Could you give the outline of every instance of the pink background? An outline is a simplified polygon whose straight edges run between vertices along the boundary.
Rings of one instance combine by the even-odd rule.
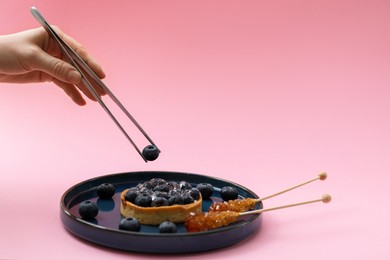
[[[54,84],[0,85],[0,259],[148,259],[169,257],[124,252],[91,245],[68,235],[59,218],[59,200],[64,191],[80,181],[105,174],[143,170],[168,170],[198,173],[227,179],[241,184],[264,196],[309,179],[325,170],[330,177],[324,182],[318,182],[264,202],[267,207],[317,198],[326,192],[333,196],[332,203],[311,205],[265,213],[261,231],[239,244],[221,250],[185,256],[189,259],[347,259],[390,259],[390,223],[389,196],[390,112],[390,2],[383,0],[300,0],[253,1],[245,0],[148,1],[0,0],[0,34],[6,34],[39,26],[28,10],[35,5],[50,22],[57,25],[84,45],[103,66],[107,75],[106,82],[163,151],[156,162],[144,163],[98,104],[89,101],[86,107],[77,107]],[[145,141],[133,134],[142,148]],[[174,259],[184,256],[168,256]]]

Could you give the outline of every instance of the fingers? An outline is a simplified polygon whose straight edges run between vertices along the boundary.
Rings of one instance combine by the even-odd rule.
[[[52,81],[66,93],[75,103],[81,106],[85,105],[86,103],[85,99],[81,95],[80,91],[87,96],[90,100],[94,101],[98,101],[95,98],[86,86],[80,81],[80,83],[76,85],[71,84],[67,82],[62,81],[56,78],[53,78]],[[105,94],[100,91],[96,92],[101,96]],[[95,90],[96,90],[100,89],[95,86],[93,86]]]
[[[94,80],[81,68],[80,68],[83,74],[86,78],[92,85],[92,86],[100,97],[106,94],[104,90],[97,84],[95,80]],[[77,86],[88,98],[94,101],[97,101],[93,95],[89,90],[87,86],[81,81]]]
[[[103,79],[106,76],[101,66],[85,49],[81,44],[68,35],[66,34],[62,31],[56,26],[54,26],[54,29],[59,36],[80,56],[96,74],[99,78]]]
[[[38,50],[34,56],[34,60],[31,65],[34,69],[42,71],[42,75],[45,74],[51,75],[53,78],[45,80],[52,80],[57,85],[64,90],[67,95],[77,104],[84,105],[85,101],[80,94],[79,90],[87,96],[90,100],[97,101],[82,81],[82,76],[66,59],[62,60],[65,55],[61,55],[61,50],[56,42],[48,40],[42,48]],[[53,26],[55,31],[84,61],[95,73],[101,79],[105,77],[105,74],[100,64],[84,49],[82,45],[69,36],[64,33],[57,27]],[[81,71],[88,81],[92,83],[93,88],[95,89],[99,96],[106,95],[105,91],[80,67]]]
[[[35,56],[36,61],[34,62],[36,70],[42,71],[41,76],[41,81],[53,81],[57,85],[62,88],[69,97],[71,97],[74,102],[79,105],[85,105],[85,101],[82,97],[79,91],[80,89],[90,100],[96,101],[96,100],[89,90],[84,84],[81,79],[81,74],[72,66],[68,63],[60,59],[54,57],[40,50],[41,53]],[[91,78],[82,70],[85,76],[95,89],[99,96],[105,95],[106,93]]]
[[[30,63],[31,69],[41,71],[48,74],[57,79],[70,84],[78,84],[81,80],[81,75],[73,66],[66,62],[62,60],[52,56],[40,49],[38,49],[35,54],[31,58]]]
[[[83,60],[95,73],[101,80],[106,76],[100,64],[86,51],[82,45],[59,29],[57,26],[54,26],[54,29],[59,36],[80,56]],[[93,87],[100,96],[104,95],[106,94],[103,88],[98,85],[93,78],[89,76],[81,66],[79,68],[88,81],[91,82]],[[81,81],[76,86],[90,99],[96,101],[96,100],[85,85]]]
[[[65,92],[72,100],[72,101],[78,105],[83,106],[87,103],[86,102],[82,96],[79,91],[74,85],[61,81],[57,79],[53,79],[53,82]]]

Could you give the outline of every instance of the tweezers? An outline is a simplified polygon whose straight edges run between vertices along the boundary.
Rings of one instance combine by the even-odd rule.
[[[30,11],[33,16],[51,36],[59,45],[62,51],[66,56],[69,61],[78,71],[82,77],[82,83],[86,86],[89,91],[107,113],[121,131],[136,150],[145,162],[147,162],[147,160],[144,156],[141,151],[109,109],[98,94],[85,74],[81,69],[81,68],[97,83],[114,102],[120,109],[132,122],[149,142],[153,146],[160,151],[155,144],[130,113],[127,110],[118,99],[112,92],[104,83],[84,61],[55,31],[49,24],[39,11],[35,7],[31,7]]]

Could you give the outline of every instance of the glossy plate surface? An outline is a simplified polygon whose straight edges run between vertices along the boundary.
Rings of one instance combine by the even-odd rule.
[[[257,214],[243,217],[237,222],[228,226],[204,232],[187,232],[184,224],[178,224],[178,232],[171,234],[160,234],[157,226],[142,225],[140,232],[135,232],[119,230],[118,226],[121,219],[120,210],[120,194],[123,190],[154,178],[162,178],[168,181],[186,181],[195,186],[199,183],[211,183],[214,187],[214,192],[211,199],[203,200],[203,211],[207,211],[212,202],[221,201],[220,194],[220,189],[225,186],[231,186],[237,189],[241,198],[259,198],[256,194],[243,186],[225,180],[197,174],[177,172],[149,171],[112,174],[90,179],[75,185],[67,190],[61,198],[61,209],[60,213],[61,219],[66,229],[78,237],[103,246],[129,251],[151,253],[186,253],[206,251],[221,248],[235,244],[257,232],[261,224],[261,215]],[[82,220],[78,212],[79,204],[86,200],[95,201],[99,208],[99,215],[93,220]],[[96,188],[103,183],[112,183],[116,188],[116,193],[112,199],[106,200],[98,198]],[[258,208],[262,207],[261,202]]]

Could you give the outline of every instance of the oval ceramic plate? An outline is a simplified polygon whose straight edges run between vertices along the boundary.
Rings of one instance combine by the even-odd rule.
[[[211,183],[214,187],[214,192],[211,198],[203,201],[203,211],[207,211],[212,202],[221,201],[220,189],[225,186],[232,186],[238,190],[240,198],[259,198],[256,194],[243,186],[225,180],[197,174],[176,172],[151,171],[112,174],[90,179],[75,185],[66,191],[61,198],[61,220],[68,231],[83,239],[104,246],[129,251],[151,253],[186,253],[206,251],[226,247],[237,243],[258,231],[261,224],[261,214],[257,214],[241,217],[238,222],[221,228],[202,232],[187,232],[184,224],[178,224],[178,232],[169,234],[165,233],[160,233],[157,226],[142,225],[140,232],[118,230],[118,226],[121,219],[120,210],[120,194],[123,190],[154,178],[162,178],[169,181],[186,181],[195,186],[199,183]],[[95,201],[99,208],[99,213],[95,219],[88,221],[81,218],[78,212],[79,204],[86,200]],[[112,183],[116,188],[116,193],[112,199],[104,200],[97,197],[96,188],[103,183]],[[262,207],[261,202],[258,208]]]

